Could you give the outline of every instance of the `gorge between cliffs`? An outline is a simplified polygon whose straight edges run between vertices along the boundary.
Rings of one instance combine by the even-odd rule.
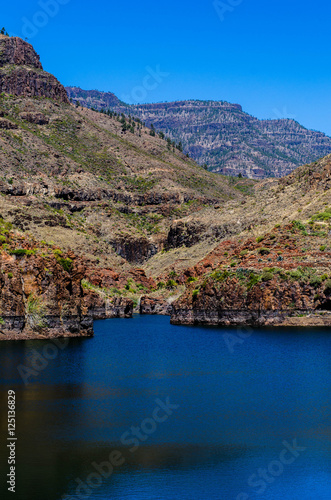
[[[203,168],[182,151],[182,147],[146,125],[139,117],[111,110],[95,111],[70,101],[62,84],[52,75],[44,71],[38,55],[30,44],[18,38],[0,35],[0,159],[2,175],[0,179],[0,340],[93,335],[93,321],[97,319],[130,318],[134,313],[170,315],[170,323],[180,325],[331,326],[331,272],[329,263],[331,254],[331,156],[297,168],[285,177],[260,180],[216,174]]]

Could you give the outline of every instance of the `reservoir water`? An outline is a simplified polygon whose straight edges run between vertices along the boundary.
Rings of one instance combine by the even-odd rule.
[[[331,336],[329,329],[255,329],[247,332],[235,329],[171,326],[168,317],[136,316],[129,320],[119,319],[95,322],[95,338],[75,339],[56,345],[51,341],[0,342],[1,380],[1,450],[0,455],[1,499],[36,500],[84,499],[107,500],[227,500],[263,499],[270,500],[329,500],[331,496]],[[7,390],[16,392],[16,494],[8,493],[4,478],[8,472],[7,423]]]

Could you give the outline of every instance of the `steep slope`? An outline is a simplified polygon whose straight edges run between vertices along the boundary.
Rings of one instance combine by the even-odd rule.
[[[174,228],[177,232],[177,241],[186,237],[192,226],[203,228],[209,222],[208,235],[222,234],[223,238],[210,253],[197,262],[182,267],[180,260],[170,269],[175,273],[178,284],[186,284],[186,292],[173,304],[172,322],[192,325],[198,323],[232,325],[248,324],[259,325],[331,325],[331,269],[330,265],[331,251],[331,155],[317,162],[300,167],[287,177],[279,180],[268,180],[256,185],[254,196],[243,205],[230,202],[222,209],[214,213],[206,209],[205,213],[178,221]],[[170,268],[165,265],[162,276],[169,274]],[[172,253],[180,250],[173,248]]]
[[[286,119],[272,120],[259,120],[243,112],[241,106],[221,101],[186,101],[128,106],[115,100],[109,101],[105,93],[94,91],[83,91],[76,87],[66,87],[70,99],[81,100],[82,105],[99,109],[112,109],[139,117],[143,121],[161,131],[177,142],[182,141],[184,152],[188,152],[200,165],[207,164],[210,171],[231,175],[242,174],[250,178],[261,179],[267,177],[281,177],[288,174],[299,165],[310,162],[325,156],[331,152],[331,139],[324,134],[306,129],[293,120]]]

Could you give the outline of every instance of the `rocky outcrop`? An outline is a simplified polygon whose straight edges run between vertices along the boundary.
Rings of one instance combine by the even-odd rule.
[[[0,68],[0,91],[18,96],[35,97],[44,97],[67,103],[69,102],[67,96],[63,87],[54,76],[45,72],[37,72],[29,68],[17,67],[12,69]]]
[[[96,109],[107,109],[115,106],[119,106],[124,105],[113,93],[107,92],[103,92],[100,99],[100,93],[96,90],[85,91],[78,87],[65,87],[69,98],[78,103],[82,106],[89,107]]]
[[[36,249],[22,240],[17,239],[14,244],[2,251],[0,258],[1,273],[0,278],[0,339],[23,338],[39,338],[65,336],[88,336],[93,335],[93,320],[84,303],[84,295],[81,285],[81,281],[85,274],[85,268],[81,260],[76,258],[73,254],[64,255],[57,253],[39,254]],[[6,237],[1,236],[2,245]]]
[[[45,125],[49,123],[49,119],[44,115],[42,113],[24,112],[25,113],[20,113],[20,118],[31,123],[37,124],[40,125]]]
[[[316,291],[313,286],[301,285],[297,283],[280,283],[275,280],[257,285],[249,292],[235,279],[228,282],[218,289],[210,282],[196,294],[191,291],[174,303],[171,318],[171,324],[177,324],[192,325],[196,324],[234,326],[244,325],[263,326],[277,326],[287,324],[287,320],[291,318],[290,324],[295,325],[295,318],[299,318],[302,325],[301,317],[315,315],[319,310],[316,303]],[[329,297],[324,296],[322,310],[327,311]]]
[[[157,244],[146,237],[142,236],[138,238],[128,234],[124,234],[116,237],[112,242],[112,246],[116,253],[126,260],[131,263],[141,263],[150,258],[157,253],[159,249]]]
[[[211,223],[207,224],[197,220],[186,217],[188,218],[173,221],[167,236],[166,249],[177,248],[182,246],[191,247],[203,240],[210,238],[220,240],[226,237],[239,233],[248,227],[250,223],[243,220],[239,221],[235,224],[231,223],[221,223],[215,224]]]
[[[19,96],[36,97],[45,97],[65,103],[69,102],[65,89],[53,75],[43,71],[39,56],[36,53],[31,45],[17,37],[12,38],[6,36],[0,35],[0,93],[3,92]]]
[[[93,320],[120,317],[127,318],[133,315],[133,300],[121,297],[109,297],[102,289],[85,287],[82,280],[94,274],[88,267],[88,261],[70,252],[64,253],[59,249],[28,239],[9,230],[11,225],[0,219],[0,340],[89,336],[93,335]],[[112,280],[116,281],[117,275],[110,270],[103,270],[98,273],[104,276],[100,284],[108,283]],[[95,280],[99,280],[96,272]]]
[[[166,300],[162,298],[158,298],[143,296],[140,301],[139,312],[143,315],[171,315],[172,309],[172,305]]]
[[[12,129],[16,129],[19,127],[16,124],[8,120],[4,119],[0,119],[0,129],[10,130]]]
[[[183,272],[187,285],[186,291],[173,305],[171,320],[172,324],[243,325],[304,325],[307,318],[307,325],[331,324],[331,276],[329,264],[330,252],[325,252],[327,245],[316,248],[316,238],[319,234],[318,228],[307,229],[303,224],[295,221],[291,225],[275,227],[274,231],[256,239],[247,239],[241,242],[230,240],[222,242],[206,257],[195,266]],[[325,239],[324,232],[320,232]],[[307,253],[307,246],[311,248]]]
[[[122,297],[118,297],[108,298],[102,294],[88,292],[86,295],[85,304],[88,308],[89,313],[94,319],[98,320],[102,319],[121,318],[131,318],[133,314],[133,301],[130,299]]]
[[[38,69],[43,70],[42,65],[40,61],[40,56],[38,55],[30,44],[17,37],[11,37],[0,35],[0,68],[7,65],[24,66],[29,66]]]

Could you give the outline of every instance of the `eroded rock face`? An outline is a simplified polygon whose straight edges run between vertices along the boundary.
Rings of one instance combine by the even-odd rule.
[[[93,335],[93,317],[89,312],[85,303],[81,282],[86,270],[84,264],[72,254],[57,259],[55,255],[45,257],[35,254],[23,241],[15,248],[1,253],[0,260],[1,273],[0,278],[0,306],[1,310],[0,339],[23,338],[38,338],[68,336],[86,336]]]
[[[191,293],[180,299],[174,305],[171,320],[172,324],[196,324],[236,326],[241,325],[251,325],[255,326],[268,325],[281,325],[289,318],[293,316],[309,315],[315,311],[316,307],[314,300],[317,291],[311,286],[297,283],[285,283],[281,285],[276,280],[260,284],[247,293],[246,289],[240,286],[239,280],[233,279],[217,289],[213,283],[208,283],[202,291],[195,296]]]
[[[20,113],[20,118],[31,123],[37,124],[40,125],[44,125],[49,123],[49,119],[44,115],[42,113],[32,112],[23,112],[25,113]]]
[[[164,299],[160,298],[154,298],[145,296],[141,298],[140,305],[140,314],[147,315],[171,315],[172,310],[172,306],[169,302]]]
[[[69,103],[65,89],[54,76],[44,71],[40,61],[39,55],[35,51],[31,45],[17,37],[12,38],[0,35],[0,93],[3,92],[10,94],[31,97],[45,97],[56,100],[60,102]]]
[[[318,228],[309,229],[295,222],[288,225],[275,227],[272,233],[265,234],[262,238],[253,239],[249,238],[243,241],[230,240],[220,243],[212,252],[196,265],[183,273],[188,285],[186,291],[173,305],[171,320],[172,324],[196,324],[234,326],[248,325],[257,326],[294,326],[331,325],[331,285],[329,259],[330,254],[326,251],[326,246],[319,248],[315,241],[318,234]]]
[[[117,254],[126,260],[131,263],[141,263],[150,258],[157,253],[159,249],[157,243],[151,241],[147,238],[143,236],[140,238],[135,238],[130,235],[124,235],[116,238],[112,243],[112,245]]]
[[[93,318],[98,320],[102,319],[121,318],[131,318],[133,313],[133,301],[127,298],[121,297],[106,298],[99,294],[88,292],[86,296],[85,304],[88,305],[88,309]]]
[[[109,285],[116,282],[118,275],[110,270],[91,271],[87,260],[77,256],[72,252],[63,253],[60,249],[47,246],[8,230],[2,220],[0,234],[0,340],[89,336],[93,335],[93,320],[120,317],[127,318],[133,315],[133,301],[127,298],[106,296],[102,288],[89,289],[83,286],[82,280],[94,276],[96,283]]]
[[[13,123],[8,120],[4,119],[0,119],[0,128],[3,129],[8,130],[12,129],[16,129],[18,128],[16,124]]]

